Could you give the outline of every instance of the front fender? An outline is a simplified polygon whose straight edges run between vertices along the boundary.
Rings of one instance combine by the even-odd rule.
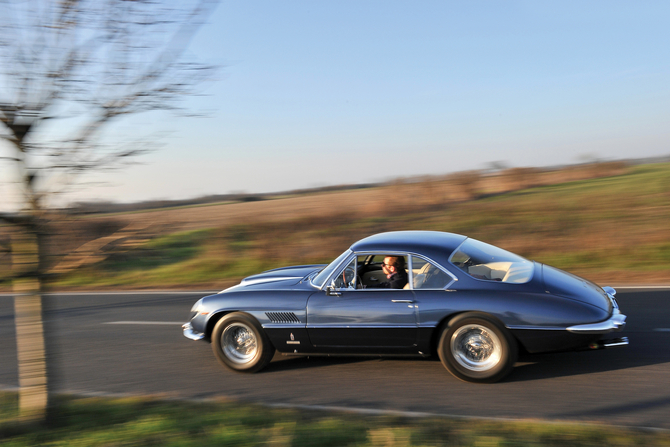
[[[250,290],[240,290],[232,292],[221,293],[203,298],[198,309],[193,310],[195,315],[191,321],[193,330],[205,334],[205,338],[209,338],[214,327],[220,318],[232,312],[243,312],[254,317],[262,327],[269,328],[274,325],[289,324],[297,324],[305,326],[307,318],[306,311],[307,298],[312,294],[314,290],[264,290],[260,291]]]

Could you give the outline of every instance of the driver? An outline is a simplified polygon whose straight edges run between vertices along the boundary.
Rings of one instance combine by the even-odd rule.
[[[387,277],[388,281],[379,283],[376,287],[382,288],[403,289],[408,282],[408,276],[405,267],[404,257],[390,256],[386,256],[382,264],[382,268]]]

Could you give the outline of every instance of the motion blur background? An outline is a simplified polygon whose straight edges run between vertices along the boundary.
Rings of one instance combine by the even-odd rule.
[[[319,432],[334,445],[370,441],[372,445],[406,445],[425,436],[409,434],[397,419],[378,428],[378,421],[352,429],[353,423],[312,415],[289,419],[235,404],[222,415],[199,418],[202,409],[179,403],[164,410],[142,399],[139,404],[53,400],[65,377],[76,389],[96,393],[110,384],[91,384],[88,378],[113,377],[119,389],[147,390],[188,380],[202,397],[207,383],[221,384],[223,395],[269,389],[272,395],[288,383],[303,383],[309,369],[296,362],[275,374],[232,385],[190,345],[186,347],[174,320],[124,327],[108,324],[109,314],[137,315],[185,315],[195,298],[135,293],[124,295],[72,294],[78,291],[162,290],[221,290],[248,275],[283,265],[327,263],[361,237],[388,230],[437,230],[464,234],[608,285],[670,284],[670,160],[668,115],[670,92],[670,3],[611,1],[337,1],[98,1],[0,0],[0,292],[3,327],[1,386],[19,384],[20,397],[0,392],[0,438],[18,433],[23,446],[93,431],[93,444],[125,436],[128,443],[165,444],[177,429],[185,444],[204,434],[217,445],[251,435],[285,445],[304,445]],[[526,369],[520,380],[476,390],[451,382],[446,406],[457,389],[475,416],[521,410],[521,398],[543,405],[552,401],[570,409],[551,417],[587,420],[619,417],[627,424],[666,427],[667,350],[663,350],[665,291],[628,295],[633,309],[641,316],[634,327],[641,349],[586,362],[579,354]],[[557,439],[557,445],[609,445],[612,430],[549,429],[549,434],[520,427],[462,429],[461,421],[431,424],[426,443],[455,439],[478,446],[529,437],[528,446]],[[384,393],[404,376],[411,407],[417,403],[416,388],[435,401],[434,384],[446,379],[424,362],[414,371],[400,361],[393,370],[366,363]],[[344,363],[322,363],[311,383],[328,405],[341,398],[336,379],[352,384],[361,371]],[[16,416],[41,420],[50,408],[60,407],[65,429],[54,432],[6,429]],[[359,406],[377,402],[373,386],[356,393]],[[641,445],[658,440],[645,434],[634,439],[617,435],[616,442]],[[156,373],[174,373],[161,383]],[[332,396],[321,392],[330,381]]]
[[[156,288],[212,285],[286,263],[328,262],[356,239],[378,231],[421,228],[460,232],[598,280],[621,282],[658,282],[668,279],[669,238],[668,116],[670,70],[668,51],[670,8],[666,2],[562,2],[558,4],[520,1],[506,2],[282,2],[211,2],[195,32],[176,42],[182,59],[215,65],[188,95],[176,115],[170,106],[113,118],[102,131],[98,147],[139,149],[120,170],[89,169],[70,183],[64,194],[43,194],[39,200],[50,209],[48,270],[56,287]],[[24,198],[9,142],[0,140],[0,210],[18,210]],[[77,120],[47,120],[35,138],[56,138]],[[10,278],[9,226],[0,228],[5,251],[0,257],[0,276]],[[0,94],[12,100],[12,81],[20,72],[6,69],[0,77]],[[5,48],[11,55],[15,24],[5,22]],[[31,18],[29,3],[11,3],[18,18]],[[130,62],[140,58],[140,44],[123,49]],[[143,33],[141,41],[161,45],[160,35]]]
[[[251,2],[221,1],[187,45],[185,58],[219,67],[185,104],[187,112],[203,116],[195,119],[160,111],[118,119],[105,134],[110,144],[123,145],[140,136],[161,148],[136,159],[142,163],[110,173],[96,172],[86,185],[59,202],[106,200],[126,202],[162,199],[190,199],[205,195],[244,192],[254,194],[333,185],[377,183],[408,176],[437,175],[499,167],[541,167],[668,155],[668,115],[670,72],[668,53],[670,6],[661,0],[634,4],[624,1],[500,2],[405,1],[277,2],[260,0]],[[15,197],[10,169],[0,171],[0,209]],[[0,92],[6,93],[6,79],[0,78]]]

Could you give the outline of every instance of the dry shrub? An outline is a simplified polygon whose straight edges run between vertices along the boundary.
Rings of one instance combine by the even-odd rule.
[[[220,227],[244,223],[294,221],[309,217],[319,218],[342,214],[353,220],[360,217],[382,217],[397,216],[422,210],[434,210],[454,203],[476,199],[487,193],[498,193],[506,191],[514,185],[518,188],[544,184],[565,182],[578,175],[585,176],[585,172],[570,168],[564,171],[542,172],[528,168],[516,168],[506,173],[508,178],[500,179],[496,176],[485,176],[479,171],[469,171],[443,176],[424,177],[412,179],[400,179],[381,187],[309,194],[263,201],[158,210],[145,213],[125,214],[117,219],[127,222],[148,221],[155,227],[159,222],[161,233]],[[599,164],[598,174],[606,175],[621,171],[626,166],[620,163]],[[109,216],[96,216],[85,219],[90,221],[109,220]]]
[[[541,170],[534,168],[513,168],[505,171],[501,174],[504,183],[506,184],[505,189],[507,191],[514,191],[529,188],[538,185],[538,177]]]
[[[610,162],[606,162],[592,163],[566,167],[559,170],[546,171],[540,175],[539,184],[545,185],[562,183],[566,182],[620,175],[626,173],[629,167],[628,163],[624,161],[614,161]]]
[[[356,240],[356,236],[351,236],[356,232],[347,227],[352,221],[351,213],[339,213],[325,216],[310,216],[289,221],[271,222],[259,222],[219,228],[216,233],[222,234],[229,243],[244,244],[244,249],[249,257],[262,260],[272,265],[280,265],[309,262],[324,262],[331,259],[338,254]],[[355,220],[361,217],[357,216]]]
[[[465,201],[475,199],[481,196],[483,190],[482,185],[482,175],[480,171],[465,171],[450,175],[446,178],[445,187],[448,191],[448,196],[451,201]]]

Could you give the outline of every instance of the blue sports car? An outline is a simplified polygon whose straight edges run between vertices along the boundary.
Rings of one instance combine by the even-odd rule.
[[[612,287],[602,288],[586,280],[555,268],[526,259],[497,247],[457,234],[427,231],[400,231],[377,234],[358,241],[328,265],[308,265],[279,268],[245,278],[240,284],[199,300],[192,307],[189,322],[183,325],[183,333],[188,339],[210,341],[217,360],[234,371],[255,372],[265,367],[277,351],[289,355],[342,354],[408,355],[427,356],[437,354],[446,368],[457,378],[472,382],[496,382],[510,373],[520,350],[530,353],[602,348],[629,344],[627,338],[602,339],[603,335],[624,329],[626,317],[620,311]]]

